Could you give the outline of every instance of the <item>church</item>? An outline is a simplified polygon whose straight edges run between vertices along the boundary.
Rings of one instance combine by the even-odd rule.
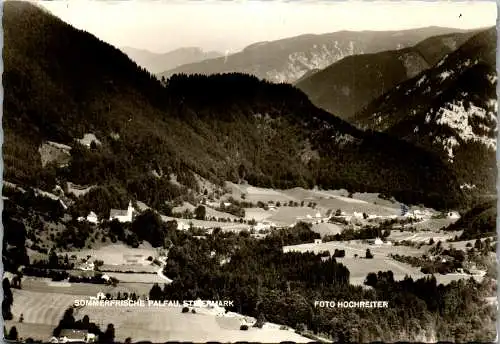
[[[132,203],[130,200],[127,210],[125,210],[111,209],[110,213],[110,217],[109,220],[111,221],[115,219],[119,220],[118,221],[123,223],[128,222],[132,222],[133,216],[135,210],[132,205]]]

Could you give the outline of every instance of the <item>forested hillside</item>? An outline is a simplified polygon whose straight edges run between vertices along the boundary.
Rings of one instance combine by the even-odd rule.
[[[355,113],[380,95],[385,93],[398,84],[409,79],[433,66],[440,58],[456,49],[475,33],[473,31],[463,33],[456,33],[431,37],[411,47],[397,50],[392,50],[371,54],[362,54],[349,56],[308,77],[303,79],[296,84],[298,88],[304,91],[315,105],[320,107],[345,119],[352,117]]]
[[[383,131],[394,137],[400,138],[439,154],[443,160],[456,172],[462,188],[468,192],[479,194],[487,193],[496,195],[496,168],[495,164],[498,108],[496,95],[497,77],[495,64],[496,54],[496,28],[490,28],[475,35],[454,52],[445,56],[432,68],[397,86],[371,103],[356,115],[353,121],[361,128]]]
[[[4,61],[5,109],[3,122],[5,134],[4,156],[6,180],[50,189],[57,183],[68,181],[83,185],[97,184],[107,186],[145,201],[156,193],[159,185],[171,185],[170,175],[174,174],[183,187],[196,189],[194,172],[215,182],[245,180],[254,185],[284,188],[300,185],[384,192],[410,203],[425,203],[438,207],[451,207],[460,202],[461,192],[452,172],[434,155],[387,135],[361,131],[328,113],[313,106],[302,92],[290,85],[269,83],[242,74],[174,76],[164,85],[134,63],[122,52],[85,32],[74,29],[57,18],[31,4],[20,2],[6,2],[3,19],[5,38]],[[42,166],[38,149],[47,140],[71,146],[71,160],[68,165],[49,164]],[[74,141],[92,132],[100,142],[86,147]],[[173,196],[175,190],[155,198],[159,204]]]

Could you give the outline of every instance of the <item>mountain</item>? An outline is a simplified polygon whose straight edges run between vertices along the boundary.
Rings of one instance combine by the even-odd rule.
[[[215,183],[245,179],[252,185],[280,188],[287,188],[295,186],[333,188],[345,188],[355,191],[383,192],[407,203],[423,203],[439,208],[457,206],[462,200],[462,194],[453,172],[434,154],[382,133],[364,132],[311,104],[306,95],[291,85],[270,83],[251,76],[234,73],[210,76],[194,75],[174,75],[164,85],[154,76],[138,66],[119,50],[85,32],[74,28],[47,12],[29,3],[12,1],[4,3],[3,25],[4,29],[4,154],[5,180],[24,186],[33,186],[47,191],[67,183],[98,186],[87,198],[95,209],[123,206],[131,198],[159,208],[166,202],[190,192],[200,192],[196,177],[201,176]],[[71,156],[63,163],[53,159],[46,145],[59,148]],[[78,141],[85,136],[97,138],[86,146]],[[41,154],[48,154],[44,166]]]
[[[495,165],[497,126],[497,99],[496,95],[497,77],[495,65],[496,51],[496,29],[492,28],[476,34],[455,51],[445,56],[432,68],[397,86],[368,105],[357,114],[353,120],[360,128],[382,131],[420,146],[441,156],[443,160],[456,171],[463,189],[496,194],[496,170]]]
[[[318,35],[309,34],[273,41],[256,43],[247,47],[240,52],[227,56],[184,65],[158,74],[167,78],[175,73],[198,74],[211,74],[233,72],[238,72],[254,75],[259,78],[274,82],[283,82],[294,83],[311,69],[322,69],[343,58],[352,55],[374,53],[389,50],[399,49],[412,46],[426,38],[440,34],[455,33],[456,29],[436,27],[423,28],[399,31],[364,31],[360,32],[344,31]]]
[[[371,101],[390,90],[391,88],[431,67],[445,55],[453,51],[468,39],[473,36],[474,32],[467,32],[442,35],[429,38],[411,47],[371,54],[365,54],[349,56],[331,65],[324,69],[298,81],[295,85],[308,95],[314,104],[345,119],[349,118]]]
[[[206,59],[213,59],[221,56],[224,54],[214,51],[210,51],[206,52],[197,47],[187,47],[181,48],[165,53],[154,53],[147,50],[133,48],[131,47],[122,47],[121,50],[140,66],[147,69],[150,73],[158,73],[175,68],[184,64],[200,62]]]

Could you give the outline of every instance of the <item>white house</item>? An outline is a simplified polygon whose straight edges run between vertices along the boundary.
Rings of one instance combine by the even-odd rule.
[[[376,238],[374,242],[375,245],[382,245],[383,243],[383,242],[380,238]]]
[[[254,226],[253,227],[254,229],[259,232],[259,231],[268,230],[272,228],[270,227],[276,227],[275,223],[267,221],[261,221],[263,222],[259,222]]]
[[[63,329],[58,340],[58,343],[63,343],[80,342],[91,343],[96,341],[96,337],[92,334],[85,330]]]
[[[84,134],[84,136],[82,139],[78,139],[77,141],[88,148],[90,148],[90,147],[93,142],[97,145],[101,145],[101,142],[97,139],[95,135],[91,133],[86,133],[88,134]]]
[[[177,221],[177,230],[188,230],[190,227],[190,225],[186,223],[181,221]]]
[[[132,203],[130,200],[127,210],[123,210],[111,209],[110,214],[110,216],[109,220],[111,221],[115,219],[119,220],[118,221],[123,223],[128,222],[132,222],[133,216],[135,210],[132,205]]]
[[[94,224],[98,224],[99,221],[97,216],[92,210],[86,218],[87,221]]]
[[[316,218],[321,218],[322,217],[320,212],[317,212],[315,215]]]
[[[317,245],[322,243],[322,239],[314,239],[314,244]]]
[[[453,219],[458,219],[460,218],[460,214],[459,216],[458,212],[454,211],[450,212],[447,215],[448,218]]]
[[[85,271],[93,271],[94,269],[94,263],[92,262],[86,262],[80,266],[79,269]]]
[[[363,214],[360,212],[354,212],[353,214],[353,218],[354,217],[358,219],[362,219],[363,218]]]

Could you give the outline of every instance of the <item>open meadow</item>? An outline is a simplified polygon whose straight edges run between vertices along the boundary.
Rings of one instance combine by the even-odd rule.
[[[206,229],[219,227],[223,230],[238,231],[249,230],[251,226],[247,224],[243,224],[235,222],[228,222],[208,221],[192,219],[181,219],[162,215],[161,217],[163,221],[167,222],[168,221],[174,221],[174,219],[177,223],[181,223],[188,228],[191,224],[197,228],[206,228]]]
[[[284,252],[306,252],[308,251],[318,253],[327,251],[333,254],[336,249],[341,250],[345,250],[345,257],[335,259],[340,263],[344,264],[350,270],[350,283],[356,285],[362,285],[367,275],[371,272],[385,271],[392,270],[395,280],[401,280],[407,275],[415,279],[421,278],[425,276],[419,269],[408,264],[402,263],[389,257],[389,254],[395,254],[409,256],[420,256],[426,252],[430,246],[426,245],[420,248],[406,246],[382,245],[375,245],[365,244],[360,241],[334,241],[318,244],[313,243],[289,246],[283,247]],[[434,275],[439,283],[447,284],[455,280],[472,277],[477,280],[481,280],[482,276],[473,276],[465,274],[456,273],[447,275],[435,274]],[[365,253],[368,248],[374,257],[371,259],[365,259]],[[354,257],[355,253],[359,256]]]
[[[284,341],[303,342],[309,342],[309,339],[296,334],[292,331],[275,329],[260,329],[249,327],[248,331],[243,331],[239,329],[242,322],[237,318],[204,314],[181,313],[181,308],[175,307],[84,307],[76,312],[77,318],[87,314],[90,320],[104,327],[110,323],[114,323],[116,340],[123,341],[127,338],[137,339],[154,342],[175,341],[206,342],[210,341],[227,342],[245,341],[250,342],[280,342]]]
[[[370,249],[371,253],[376,256],[387,257],[390,253],[394,254],[418,256],[425,253],[425,246],[420,249],[406,246],[382,245],[373,245],[359,241],[331,241],[318,244],[312,243],[288,246],[283,247],[284,252],[292,251],[303,252],[309,251],[317,253],[328,251],[332,254],[334,253],[335,249],[345,250],[346,257],[353,257],[355,253],[359,256],[364,256],[367,249]]]
[[[22,283],[23,290],[51,294],[83,295],[90,296],[96,296],[98,292],[109,293],[135,293],[141,295],[147,295],[152,287],[154,283],[120,282],[116,287],[109,285],[85,283],[70,283],[65,281],[59,282],[54,282],[47,278],[24,277]],[[161,283],[167,283],[166,281]]]
[[[392,230],[390,236],[387,238],[391,241],[404,241],[402,240],[424,243],[428,243],[431,238],[436,242],[440,241],[444,244],[448,239],[452,239],[457,235],[461,235],[461,232],[446,232],[426,231],[414,232],[414,233],[407,231],[400,232],[399,230]]]

